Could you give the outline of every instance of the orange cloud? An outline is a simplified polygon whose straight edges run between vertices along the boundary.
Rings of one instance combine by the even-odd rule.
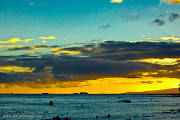
[[[24,41],[18,38],[12,38],[6,41],[0,41],[0,43],[14,43]]]
[[[114,3],[122,3],[124,1],[122,0],[112,0],[109,2]]]
[[[38,38],[45,39],[57,39],[53,36],[50,36],[46,37],[40,37]]]
[[[30,49],[45,49],[46,47],[37,46],[34,46],[30,47]]]
[[[159,39],[163,40],[180,40],[180,38],[170,37],[163,37]]]
[[[35,52],[28,52],[28,54],[33,54]]]
[[[34,40],[36,39],[27,39],[23,41],[26,42],[26,43],[30,41]]]
[[[14,43],[24,41],[24,42],[28,42],[36,39],[28,39],[22,40],[19,38],[12,38],[6,41],[0,41],[0,43]]]
[[[81,51],[76,51],[64,50],[59,51],[62,53],[71,54],[81,54]]]
[[[53,48],[55,49],[51,49],[50,52],[57,52],[61,50],[61,48]]]
[[[180,4],[180,0],[170,0],[166,3],[169,4]]]
[[[0,72],[4,73],[17,72],[30,72],[34,71],[35,68],[32,68],[32,69],[28,67],[12,66],[0,66]]]
[[[8,48],[12,48],[18,46],[16,45],[7,45]]]
[[[64,50],[60,48],[54,48],[56,49],[51,49],[50,52],[58,52],[62,53],[71,54],[81,54],[81,51],[75,50]],[[58,53],[54,53],[56,54]]]
[[[44,41],[41,42],[46,43],[45,39]]]
[[[179,63],[178,60],[179,62],[180,58],[165,58],[161,59],[157,58],[149,58],[147,59],[133,60],[131,61],[138,62],[144,62],[153,64],[166,65],[175,65]]]
[[[5,46],[0,46],[0,48],[6,47],[11,48],[18,46],[16,45],[7,45]]]

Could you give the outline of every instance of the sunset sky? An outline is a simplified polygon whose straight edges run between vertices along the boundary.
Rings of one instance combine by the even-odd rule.
[[[0,89],[0,93],[44,93],[67,94],[83,92],[87,92],[93,94],[115,94],[130,92],[154,91],[174,88],[178,88],[180,83],[180,4],[180,0],[0,0]]]

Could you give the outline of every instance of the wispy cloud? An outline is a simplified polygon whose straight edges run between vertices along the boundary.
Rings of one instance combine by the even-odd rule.
[[[30,2],[29,5],[34,6],[32,5],[36,5],[36,3]]]
[[[131,61],[138,62],[144,62],[153,64],[166,65],[175,65],[179,63],[180,59],[178,58],[165,58],[161,59],[157,58],[149,58],[145,59],[133,60]]]
[[[34,50],[37,49],[35,50],[41,49],[45,49],[58,47],[60,46],[52,46],[42,45],[38,45],[36,46],[21,46],[13,48],[8,49],[7,51],[12,51],[25,50]]]
[[[179,20],[179,14],[177,13],[173,13],[169,14],[163,14],[165,15],[161,14],[159,15],[157,19],[156,19],[151,23],[159,26],[162,26],[166,24],[166,22],[167,24],[169,20],[171,24],[173,22],[175,22],[178,18]]]
[[[45,39],[57,39],[53,36],[50,36],[46,37],[40,37],[38,38]]]
[[[180,0],[161,0],[159,1],[165,3],[170,4],[180,4]],[[114,3],[121,3],[125,0],[112,0],[109,2]]]
[[[103,25],[98,27],[100,28],[98,29],[102,29],[106,30],[112,27],[110,26],[112,25]]]
[[[6,41],[0,41],[0,43],[14,43],[24,41],[18,38],[12,38]]]
[[[171,13],[169,17],[169,21],[172,22],[173,22],[177,19],[179,18],[179,14],[175,13]]]
[[[29,52],[26,54],[33,54],[35,52]]]
[[[24,42],[26,42],[27,44],[27,42],[35,40],[36,39],[25,39]]]
[[[12,38],[6,41],[0,41],[0,43],[10,43],[23,42],[21,41],[28,42],[36,39],[28,39],[22,40],[19,38]]]
[[[45,39],[44,41],[41,42],[46,43]]]
[[[114,3],[122,3],[124,1],[122,0],[112,0],[109,2]]]
[[[16,45],[3,45],[5,46],[0,45],[0,48],[7,47],[8,48],[12,48],[18,46]]]
[[[23,72],[31,72],[36,68],[32,68],[32,69],[28,67],[12,66],[2,66],[0,67],[0,71],[1,73],[5,73],[18,72],[16,73]]]
[[[134,14],[126,16],[125,17],[126,19],[136,21],[134,20],[138,20],[141,16],[138,14]]]
[[[180,4],[180,0],[170,0],[166,3],[169,4]]]
[[[165,23],[165,21],[160,19],[157,19],[153,21],[153,23],[159,26],[163,26]]]
[[[158,39],[162,40],[180,40],[180,38],[170,37],[163,37]]]

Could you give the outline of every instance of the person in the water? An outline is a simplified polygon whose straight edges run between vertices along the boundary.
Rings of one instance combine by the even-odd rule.
[[[109,113],[107,116],[108,118],[111,117]]]
[[[52,107],[53,103],[52,100],[51,102],[50,100],[49,105],[51,105]]]
[[[69,120],[71,119],[67,117],[65,118],[63,119],[65,120]]]

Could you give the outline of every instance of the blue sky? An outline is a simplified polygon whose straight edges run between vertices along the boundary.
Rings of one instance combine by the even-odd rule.
[[[1,0],[0,9],[0,25],[1,41],[9,40],[10,38],[31,39],[38,39],[38,37],[45,36],[56,36],[56,42],[50,44],[66,44],[76,42],[86,42],[87,40],[96,39],[124,41],[140,41],[144,39],[141,35],[154,38],[159,38],[163,36],[172,36],[173,34],[179,37],[178,32],[178,26],[180,22],[176,21],[171,24],[170,22],[166,22],[164,26],[150,25],[159,15],[167,15],[171,13],[178,13],[180,9],[179,5],[167,5],[164,1],[163,5],[159,0],[125,0],[121,3],[110,3],[110,0],[44,0],[15,0]],[[139,18],[136,20],[132,20],[127,16],[135,16],[139,14]],[[105,26],[109,25],[112,27],[105,29],[99,29],[100,26]],[[40,44],[37,40],[33,44]],[[65,42],[64,39],[69,39]]]

